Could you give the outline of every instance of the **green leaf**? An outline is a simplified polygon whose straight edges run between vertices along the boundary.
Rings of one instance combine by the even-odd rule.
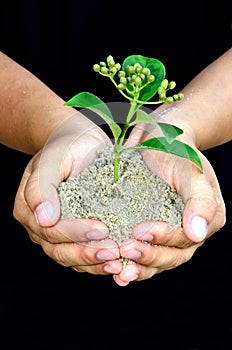
[[[153,138],[145,141],[133,147],[133,149],[150,149],[157,150],[172,154],[190,160],[198,166],[203,173],[203,169],[201,161],[197,152],[191,147],[189,145],[177,140],[174,140],[171,144],[166,141],[165,137],[156,137],[158,138]]]
[[[168,143],[172,143],[175,138],[180,135],[183,134],[183,130],[171,124],[163,123],[157,123],[161,129]]]
[[[91,110],[97,114],[102,117],[109,126],[113,134],[115,141],[117,141],[122,131],[120,127],[114,120],[111,112],[108,107],[100,98],[93,94],[88,92],[80,92],[64,104],[67,106],[78,107],[83,108],[87,108]]]
[[[129,56],[123,61],[122,68],[124,70],[126,66],[131,65],[133,66],[135,63],[139,63],[142,67],[145,67],[150,69],[152,75],[154,75],[155,79],[152,83],[148,84],[145,88],[141,90],[139,97],[140,101],[147,101],[152,98],[155,94],[157,92],[158,88],[165,77],[166,73],[165,67],[162,62],[157,59],[153,58],[145,57],[141,55],[132,55],[130,56]]]
[[[139,123],[146,123],[157,124],[156,120],[153,118],[148,114],[144,111],[140,109],[138,109],[136,113],[136,118],[135,116],[134,122],[133,120],[130,124],[130,126],[132,126]]]

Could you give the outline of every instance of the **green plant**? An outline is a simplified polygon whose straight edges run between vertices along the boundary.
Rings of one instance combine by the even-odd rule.
[[[166,70],[162,62],[154,58],[150,58],[139,55],[133,55],[129,56],[123,61],[122,65],[115,62],[113,57],[109,55],[105,62],[101,62],[93,66],[94,71],[103,76],[108,77],[118,90],[131,104],[122,129],[115,121],[109,108],[100,98],[93,94],[88,92],[80,92],[64,104],[69,106],[89,109],[101,116],[109,126],[112,132],[114,139],[114,182],[118,182],[118,166],[121,153],[131,149],[149,149],[158,150],[173,154],[177,156],[189,159],[193,162],[203,171],[201,161],[196,151],[188,145],[175,139],[184,132],[174,125],[158,122],[141,108],[143,105],[164,103],[165,102],[170,104],[183,99],[184,95],[180,93],[171,96],[167,96],[167,91],[175,88],[177,84],[173,81],[169,81],[165,78]],[[139,123],[148,123],[157,124],[160,128],[164,136],[152,138],[145,141],[132,147],[124,148],[123,144],[127,132],[130,127]],[[157,92],[158,100],[154,101],[150,101]]]

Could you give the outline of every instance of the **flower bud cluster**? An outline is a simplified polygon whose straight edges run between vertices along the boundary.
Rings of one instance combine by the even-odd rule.
[[[142,67],[139,63],[135,63],[133,66],[129,65],[125,67],[125,70],[121,71],[119,71],[118,76],[120,80],[120,84],[118,86],[119,89],[122,90],[127,88],[127,83],[128,85],[129,83],[132,88],[132,92],[130,88],[130,90],[133,94],[133,89],[135,93],[136,93],[148,84],[154,82],[155,78],[155,76],[151,74],[150,68]]]
[[[181,93],[175,94],[172,96],[167,97],[166,94],[168,90],[171,90],[175,88],[176,86],[176,85],[175,81],[170,81],[170,82],[166,79],[164,79],[161,83],[157,91],[159,96],[160,101],[168,103],[173,103],[174,101],[178,101],[183,99],[184,98],[184,94]]]
[[[108,76],[114,83],[119,91],[126,90],[129,96],[139,96],[140,91],[149,84],[155,82],[155,77],[152,73],[151,75],[151,71],[148,67],[144,67],[137,62],[133,65],[129,65],[122,69],[121,68],[121,64],[115,62],[114,58],[110,55],[106,58],[106,62],[102,61],[97,64],[93,64],[93,70],[101,74],[101,75]],[[168,103],[172,103],[176,101],[184,99],[184,95],[180,93],[167,97],[166,94],[168,90],[172,90],[176,87],[176,83],[173,81],[169,81],[165,78],[161,83],[157,91],[159,96],[159,101]],[[120,82],[115,82],[114,78],[116,74]]]
[[[112,77],[121,69],[121,65],[119,63],[115,63],[114,59],[110,54],[107,58],[106,62],[102,61],[98,63],[100,64],[94,64],[93,69],[94,71],[106,76],[110,76]]]
[[[102,61],[97,64],[94,64],[93,69],[94,71],[99,73],[105,76],[109,76],[109,77],[113,78],[117,72],[119,83],[116,83],[118,90],[122,90],[129,89],[129,93],[133,95],[134,94],[138,94],[138,92],[148,84],[154,82],[155,76],[151,74],[150,69],[146,67],[142,67],[139,63],[135,63],[133,66],[131,65],[126,66],[125,69],[121,70],[121,66],[119,63],[115,63],[114,58],[110,55],[106,58],[106,62]],[[131,86],[128,88],[128,84]]]

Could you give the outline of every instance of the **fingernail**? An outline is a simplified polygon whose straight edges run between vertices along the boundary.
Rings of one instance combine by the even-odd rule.
[[[97,257],[98,259],[103,261],[107,260],[111,260],[116,259],[116,255],[112,252],[107,250],[100,250],[99,252],[98,250]]]
[[[53,207],[51,203],[52,202],[46,201],[38,205],[36,209],[35,208],[35,213],[34,213],[36,221],[39,224],[49,221],[50,222],[52,222],[52,219],[51,221],[54,211]]]
[[[90,231],[87,233],[86,234],[87,239],[92,240],[96,240],[103,239],[107,237],[108,231],[103,229],[102,230]]]
[[[170,225],[168,223],[164,222],[160,222],[156,221],[158,222],[145,222],[134,227],[133,232],[134,237],[140,240],[148,241],[152,241],[154,239],[154,235],[159,234],[166,234],[170,233],[171,229]]]
[[[124,278],[125,276],[129,283],[130,282],[136,280],[138,278],[138,274],[135,274],[134,272],[127,270],[124,272]]]
[[[126,251],[125,256],[125,257],[129,259],[136,260],[140,258],[141,256],[141,252],[137,250],[133,249],[133,250]]]
[[[122,266],[121,268],[121,264],[118,264],[118,260],[113,260],[108,263],[106,262],[104,265],[103,270],[107,273],[112,274],[116,274],[120,273]]]
[[[142,234],[138,236],[135,235],[135,239],[136,237],[137,239],[145,241],[150,242],[154,239],[153,235],[149,233],[146,233]]]
[[[113,275],[113,278],[114,280],[118,285],[124,287],[122,286],[126,286],[130,283],[129,282],[125,282],[120,279],[118,275]]]
[[[106,264],[103,268],[103,270],[107,273],[111,274],[115,274],[116,272],[111,266],[107,265]]]
[[[191,227],[194,234],[197,239],[201,240],[205,239],[207,235],[208,227],[207,223],[205,219],[199,216],[195,216],[192,218]]]

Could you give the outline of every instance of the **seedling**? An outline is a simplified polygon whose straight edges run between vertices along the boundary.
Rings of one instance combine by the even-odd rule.
[[[165,78],[166,74],[166,69],[162,62],[157,59],[145,57],[141,55],[133,55],[129,56],[123,61],[122,65],[115,62],[113,57],[109,55],[105,62],[101,62],[93,66],[94,71],[101,75],[109,78],[116,88],[130,103],[130,107],[122,128],[116,123],[112,114],[108,107],[100,98],[93,94],[88,92],[80,92],[64,104],[69,106],[89,109],[101,116],[111,129],[114,139],[114,182],[118,182],[118,170],[120,155],[124,152],[130,149],[138,150],[147,149],[158,150],[191,160],[203,171],[201,161],[196,151],[188,145],[175,138],[184,132],[174,125],[158,122],[141,108],[144,105],[149,105],[165,103],[171,104],[175,101],[181,101],[185,96],[181,93],[174,94],[171,96],[167,96],[167,92],[174,89],[176,85],[175,81],[169,81]],[[123,145],[128,129],[132,126],[141,123],[148,123],[157,124],[162,131],[163,136],[149,139],[132,147],[125,148]],[[159,95],[157,101],[151,101],[155,94]]]

